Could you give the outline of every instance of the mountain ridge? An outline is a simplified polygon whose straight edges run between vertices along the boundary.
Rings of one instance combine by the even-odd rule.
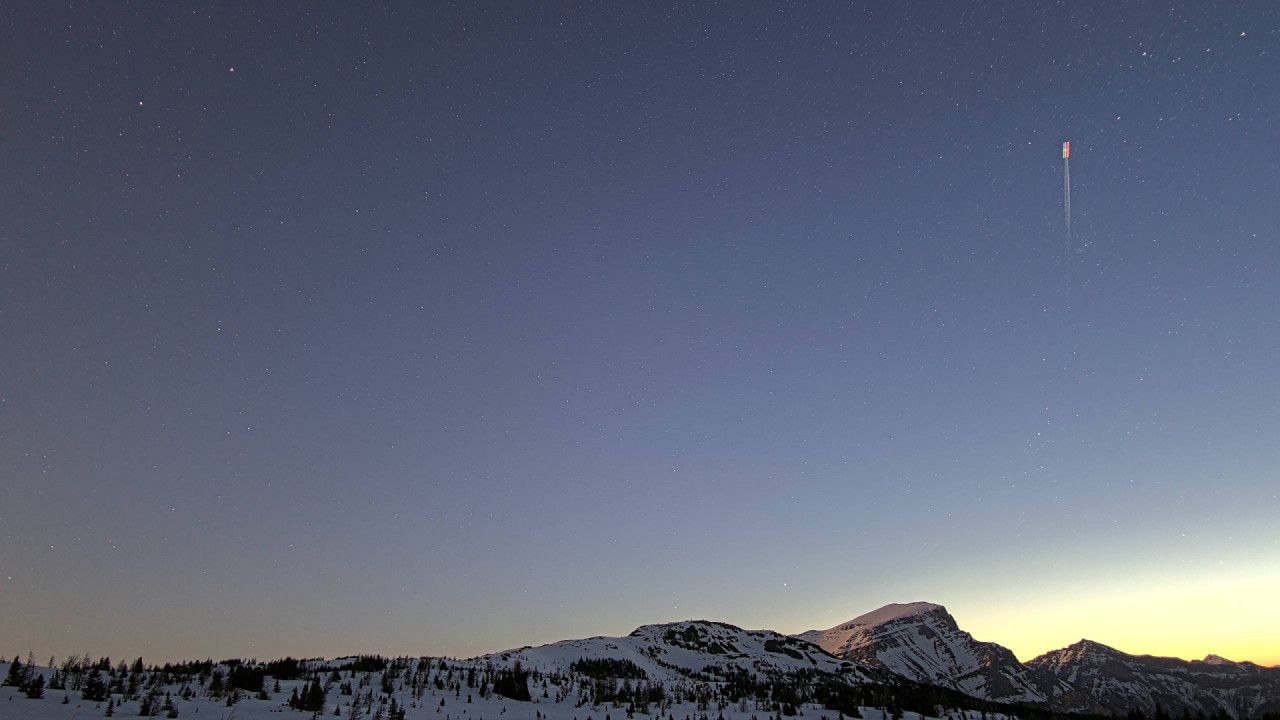
[[[953,689],[986,700],[1038,705],[1073,713],[1125,714],[1136,711],[1145,715],[1180,714],[1242,718],[1280,713],[1280,667],[1269,668],[1250,662],[1235,662],[1213,653],[1200,660],[1130,654],[1101,642],[1086,638],[1023,662],[1008,649],[994,642],[979,641],[961,628],[943,605],[921,601],[887,605],[825,630],[811,630],[795,635],[818,645],[837,657],[886,669],[908,679]]]
[[[1250,662],[1236,662],[1211,654],[1202,661],[1152,655],[1133,655],[1096,641],[1083,639],[1064,648],[1050,651],[1028,661],[1027,666],[1049,672],[1092,701],[1088,710],[1120,714],[1136,710],[1148,715],[1180,715],[1244,717],[1259,717],[1280,714],[1280,667],[1266,667]],[[1080,706],[1068,701],[1062,709],[1073,710]]]
[[[135,717],[133,703],[160,702],[161,694],[195,713],[202,704],[240,702],[233,689],[255,694],[240,714],[248,720],[265,720],[280,712],[280,693],[292,693],[288,707],[311,710],[313,702],[345,717],[360,705],[371,716],[374,702],[399,702],[424,720],[454,702],[464,705],[462,720],[508,715],[504,720],[579,720],[607,714],[606,707],[646,720],[721,720],[782,720],[783,716],[862,717],[871,720],[1013,720],[1048,720],[1066,713],[1085,720],[1127,715],[1156,720],[1280,720],[1280,670],[1211,654],[1197,660],[1131,654],[1087,638],[1023,662],[999,643],[975,640],[942,605],[919,601],[883,606],[827,629],[788,635],[772,630],[750,630],[711,619],[642,624],[626,635],[562,640],[464,658],[360,656],[333,660],[201,661],[154,666],[146,672],[80,656],[69,656],[59,668],[13,673],[19,662],[0,663],[18,693],[28,693],[37,674],[50,692],[76,692],[95,703],[116,695],[124,717]],[[64,717],[59,704],[0,703],[0,719]],[[263,681],[267,675],[285,683],[268,693]],[[92,676],[104,674],[91,694]],[[510,702],[527,704],[506,714]]]
[[[812,630],[796,635],[816,644],[836,656],[875,667],[884,667],[908,679],[949,688],[987,700],[1033,704],[1046,703],[1055,695],[1067,693],[1050,674],[1030,670],[1008,649],[996,643],[979,641],[961,629],[944,606],[925,602],[887,605],[825,630]]]

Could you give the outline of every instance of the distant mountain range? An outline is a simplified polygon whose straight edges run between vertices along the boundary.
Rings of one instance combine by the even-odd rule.
[[[1280,667],[1263,667],[1250,662],[1234,662],[1214,655],[1195,661],[1145,655],[1131,655],[1093,641],[1083,640],[1065,648],[1049,652],[1029,661],[1027,667],[1047,672],[1067,684],[1089,703],[1086,709],[1101,708],[1118,713],[1138,708],[1150,716],[1161,711],[1176,718],[1182,714],[1214,716],[1224,714],[1234,717],[1280,717]],[[1065,710],[1079,710],[1079,702],[1066,702],[1061,704]]]
[[[829,629],[808,631],[795,636],[809,641],[837,657],[868,666],[883,668],[917,682],[955,689],[972,696],[995,701],[1041,705],[1060,712],[1124,715],[1135,710],[1153,718],[1157,715],[1256,718],[1280,713],[1280,668],[1267,668],[1248,662],[1234,662],[1212,655],[1200,661],[1129,654],[1087,639],[1022,663],[1007,649],[995,643],[978,641],[959,628],[954,618],[941,605],[921,602],[889,605]]]
[[[787,636],[768,630],[747,631],[725,623],[698,621],[642,626],[627,637],[572,640],[485,656],[505,662],[520,661],[526,666],[553,673],[582,658],[615,660],[633,664],[648,678],[667,682],[682,678],[725,679],[740,673],[789,678],[802,671],[833,675],[855,683],[881,683],[894,676],[922,685],[941,688],[995,703],[1036,707],[1054,713],[1088,714],[1109,716],[1139,713],[1149,718],[1262,718],[1274,715],[1280,720],[1280,667],[1264,667],[1248,662],[1234,662],[1212,655],[1200,661],[1127,654],[1088,639],[1023,663],[1008,649],[996,643],[979,641],[960,627],[944,606],[926,602],[887,605],[834,627]]]
[[[509,650],[468,659],[357,657],[332,660],[200,661],[145,668],[72,655],[56,669],[0,659],[0,720],[52,720],[76,714],[136,717],[160,708],[170,717],[217,717],[233,704],[243,720],[265,720],[293,710],[320,716],[417,720],[594,720],[782,720],[795,717],[810,720],[1054,720],[1068,714],[1091,720],[1114,716],[1163,720],[1280,720],[1280,669],[1210,656],[1200,661],[1130,655],[1087,639],[1023,663],[1002,645],[975,640],[941,605],[919,602],[889,605],[836,626],[790,636],[769,630],[746,630],[725,623],[697,620],[641,626],[625,637],[593,637]]]

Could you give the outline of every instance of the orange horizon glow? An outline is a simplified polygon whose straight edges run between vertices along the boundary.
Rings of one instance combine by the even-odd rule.
[[[1270,598],[1280,597],[1280,567],[1262,567],[1190,569],[1175,576],[1137,576],[1106,588],[1085,586],[1066,591],[1059,589],[1044,595],[1053,599],[1020,599],[1016,613],[992,605],[973,607],[959,606],[952,611],[962,629],[970,631],[977,639],[997,642],[1009,648],[1022,661],[1088,638],[1126,653],[1201,660],[1211,653],[1235,661],[1247,661],[1266,666],[1280,666],[1280,615],[1268,610]]]

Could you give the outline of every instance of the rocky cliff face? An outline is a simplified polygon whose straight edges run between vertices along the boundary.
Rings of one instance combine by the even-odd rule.
[[[1265,668],[1249,662],[1235,662],[1213,655],[1199,661],[1187,661],[1175,658],[1131,655],[1097,642],[1083,640],[1066,648],[1049,652],[1028,662],[1028,667],[1051,674],[1076,691],[1076,699],[1062,702],[1062,710],[1080,710],[1077,699],[1084,697],[1105,711],[1122,715],[1136,709],[1151,718],[1158,713],[1177,718],[1184,714],[1215,716],[1224,714],[1234,718],[1260,718],[1267,714],[1280,713],[1280,668]]]
[[[889,605],[829,629],[811,631],[798,635],[838,657],[862,664],[882,667],[915,681],[951,688],[973,696],[1002,702],[1045,703],[1052,697],[1071,696],[1072,688],[1060,682],[1053,674],[1025,666],[1007,649],[995,643],[978,641],[961,629],[943,606],[924,602]]]

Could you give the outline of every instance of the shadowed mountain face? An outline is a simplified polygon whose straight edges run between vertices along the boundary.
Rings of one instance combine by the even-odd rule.
[[[1233,662],[1212,654],[1199,662],[1174,658],[1130,655],[1097,642],[1083,640],[1068,647],[1046,653],[1028,662],[1027,666],[1053,675],[1103,710],[1118,714],[1138,710],[1147,715],[1166,714],[1176,718],[1184,714],[1213,716],[1223,714],[1238,718],[1257,718],[1280,712],[1280,668],[1265,668],[1249,662]],[[1077,710],[1073,702],[1062,702],[1063,710]]]
[[[882,667],[911,680],[954,689],[976,697],[1004,702],[1044,703],[1051,697],[1072,696],[1071,688],[1049,673],[1024,666],[1007,648],[994,643],[980,642],[959,628],[954,619],[942,605],[919,602],[889,605],[827,630],[808,631],[797,636],[817,645],[835,656],[866,665]]]

